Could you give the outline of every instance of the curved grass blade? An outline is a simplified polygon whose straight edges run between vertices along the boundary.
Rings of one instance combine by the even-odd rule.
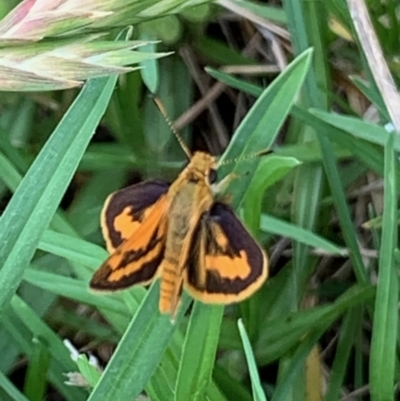
[[[44,343],[55,362],[57,367],[61,369],[63,373],[69,372],[74,370],[74,364],[67,349],[64,345],[60,338],[36,313],[23,299],[17,296],[14,296],[11,301],[11,307],[14,313],[21,321],[31,334],[30,339],[35,337]],[[75,401],[83,401],[85,397],[84,391],[80,388],[72,388],[69,392]],[[52,365],[47,373],[50,379],[51,372],[56,368]],[[60,390],[65,389],[66,386],[64,382],[61,386]]]
[[[310,112],[323,121],[333,126],[351,134],[357,138],[360,138],[384,147],[391,134],[384,128],[366,121],[352,117],[339,115],[340,114],[330,113],[314,109],[311,109]],[[400,150],[400,139],[397,135],[394,139],[394,149],[398,151]]]
[[[260,336],[255,345],[255,352],[258,361],[262,364],[267,364],[276,359],[286,352],[293,348],[302,338],[309,334],[311,330],[321,329],[325,330],[348,309],[356,306],[364,302],[370,301],[375,296],[375,289],[373,286],[355,285],[338,298],[332,305],[324,306],[319,306],[312,309],[303,310],[291,314],[283,321],[281,317],[277,317],[268,321],[268,330],[263,332]]]
[[[244,219],[247,226],[253,234],[257,233],[260,224],[260,220],[262,209],[262,202],[266,189],[282,178],[293,168],[301,163],[296,159],[291,157],[284,157],[275,155],[271,155],[261,160],[247,191],[244,200]]]
[[[312,50],[310,49],[304,52],[293,61],[274,81],[259,97],[236,131],[229,146],[220,160],[220,164],[227,161],[250,155],[269,148],[272,144],[287,116],[297,96],[305,78],[311,62]],[[231,203],[234,208],[238,207],[242,200],[253,173],[257,167],[259,159],[255,157],[235,164],[231,172],[241,178],[233,181],[229,188],[232,199]],[[222,176],[228,173],[228,169],[221,167]]]
[[[318,249],[322,249],[326,252],[339,255],[346,255],[346,250],[316,234],[309,230],[265,214],[261,215],[260,225],[262,230],[274,234],[290,238],[302,243]]]

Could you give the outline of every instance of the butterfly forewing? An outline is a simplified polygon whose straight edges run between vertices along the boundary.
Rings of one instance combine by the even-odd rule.
[[[153,279],[164,256],[166,228],[167,221],[166,216],[168,208],[167,198],[164,194],[153,206],[150,214],[144,219],[131,237],[123,242],[110,256],[96,272],[93,277],[90,283],[91,288],[99,290],[117,290],[125,288],[135,284],[147,284]]]
[[[102,210],[101,223],[103,235],[105,239],[108,251],[111,253],[125,241],[129,239],[139,228],[152,211],[157,200],[168,191],[169,185],[161,180],[145,181],[145,182],[127,187],[112,194],[108,197]]]
[[[206,303],[224,304],[241,301],[254,293],[263,283],[266,279],[268,274],[268,263],[266,255],[235,215],[231,208],[223,203],[215,202],[209,213],[204,215],[193,239],[192,251],[188,261],[186,283],[188,292],[194,297]]]

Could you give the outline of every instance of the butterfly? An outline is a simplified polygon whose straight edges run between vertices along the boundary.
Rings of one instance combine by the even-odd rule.
[[[95,290],[116,291],[138,284],[147,285],[157,278],[161,280],[160,287],[159,309],[161,313],[169,313],[173,318],[178,309],[182,291],[186,291],[195,299],[204,303],[217,304],[228,304],[241,301],[249,297],[262,286],[268,275],[268,259],[266,254],[237,217],[231,207],[226,203],[216,200],[216,195],[234,178],[230,174],[217,184],[217,161],[215,157],[205,152],[191,153],[176,132],[174,132],[183,149],[189,158],[189,163],[171,185],[159,180],[146,181],[115,192],[107,198],[101,214],[101,225],[107,248],[111,255],[94,274],[90,282],[90,287]]]

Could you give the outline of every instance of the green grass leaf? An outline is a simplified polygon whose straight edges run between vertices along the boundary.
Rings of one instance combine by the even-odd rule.
[[[0,294],[0,311],[8,304],[22,279],[24,269],[29,263],[40,240],[41,235],[50,222],[89,142],[96,127],[106,108],[116,81],[116,77],[98,79],[88,82],[83,89],[50,138],[29,170],[9,203],[0,220],[0,241],[3,245],[0,250],[0,263],[2,267],[0,274],[0,282],[2,282],[2,290]]]
[[[376,401],[387,401],[394,400],[395,357],[396,353],[398,329],[398,281],[397,266],[394,253],[397,245],[397,194],[396,171],[396,156],[394,152],[393,145],[396,134],[392,132],[389,136],[385,149],[384,201],[381,245],[379,255],[379,271],[372,333],[370,367],[371,400]]]
[[[236,131],[228,147],[220,161],[222,177],[227,173],[227,169],[223,166],[224,162],[251,155],[271,147],[271,146],[287,116],[302,85],[311,62],[312,50],[307,50],[293,61],[273,82],[259,97]],[[235,208],[239,206],[242,200],[251,179],[251,174],[256,168],[259,162],[259,157],[246,160],[238,161],[230,172],[237,175],[241,179],[236,180],[230,185],[229,190],[232,195],[231,203]]]
[[[158,312],[159,290],[159,282],[154,282],[125,332],[105,370],[99,381],[87,401],[107,401],[134,399],[140,394],[159,364],[164,352],[173,333],[183,316],[188,306],[189,300],[187,296],[183,297],[180,309],[175,323],[171,323],[169,315],[162,315]]]
[[[281,179],[293,168],[301,163],[295,158],[273,155],[267,156],[269,157],[262,158],[246,192],[243,205],[244,215],[244,220],[247,226],[253,234],[257,233],[258,228],[260,225],[260,220],[262,209],[262,203],[266,190],[275,183]]]
[[[359,325],[363,316],[360,312],[363,308],[357,307],[348,311],[344,317],[339,336],[335,357],[329,377],[328,386],[324,400],[325,401],[335,401],[339,399],[345,376],[348,370],[350,353],[354,345],[354,342]]]
[[[339,255],[346,255],[346,250],[341,247],[306,229],[268,215],[262,213],[260,221],[260,227],[263,231],[278,235],[287,237],[309,246],[326,251],[326,252]]]
[[[189,399],[195,401],[204,399],[206,390],[209,385],[215,360],[219,336],[219,330],[224,310],[223,306],[204,305],[197,300],[194,304],[187,330],[177,378],[175,393],[175,401],[185,401]]]
[[[257,359],[260,363],[265,364],[274,360],[297,345],[302,338],[312,330],[321,329],[326,329],[342,314],[350,308],[354,307],[365,301],[372,299],[375,293],[375,289],[371,286],[359,285],[355,285],[338,298],[335,302],[327,306],[320,306],[310,309],[289,314],[283,320],[280,316],[267,321],[268,329],[261,333],[255,345],[255,352]]]
[[[246,332],[246,330],[241,319],[239,319],[237,323],[243,344],[244,349],[249,370],[252,385],[253,395],[253,401],[267,401],[266,397],[264,393],[258,373],[257,367],[254,355],[252,349],[250,341]]]
[[[21,393],[13,383],[5,376],[3,372],[0,371],[0,388],[14,401],[30,401],[29,399],[25,397],[25,395]]]
[[[42,342],[39,338],[35,337],[33,339],[33,352],[30,359],[24,385],[24,394],[32,401],[42,401],[46,396],[46,374],[49,368],[50,362],[50,354],[47,348],[47,344]]]
[[[90,363],[89,362],[88,358],[84,354],[80,354],[76,362],[78,367],[79,371],[85,379],[86,379],[90,386],[94,387],[100,379],[101,375],[100,371],[94,366]]]
[[[350,133],[357,138],[363,139],[376,144],[380,145],[384,147],[388,139],[391,134],[382,127],[356,118],[322,111],[311,108],[310,112],[322,120],[342,130]],[[394,148],[396,151],[400,151],[400,139],[397,135],[394,139]]]

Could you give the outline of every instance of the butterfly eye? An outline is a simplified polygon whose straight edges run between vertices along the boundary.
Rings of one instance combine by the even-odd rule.
[[[216,182],[217,178],[217,170],[213,169],[210,169],[209,171],[208,180],[209,178],[209,183],[212,184]]]

